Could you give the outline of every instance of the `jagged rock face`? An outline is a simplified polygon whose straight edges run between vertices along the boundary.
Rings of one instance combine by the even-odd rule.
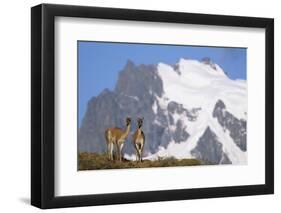
[[[176,124],[176,129],[173,135],[173,138],[176,143],[179,143],[183,141],[186,141],[190,135],[189,134],[186,130],[186,128],[181,120],[178,120]]]
[[[112,127],[116,127],[124,128],[125,124],[125,118],[130,117],[133,119],[131,131],[124,146],[124,153],[131,154],[135,152],[134,148],[131,143],[133,133],[136,128],[136,121],[137,117],[144,117],[143,130],[145,133],[147,143],[144,148],[144,155],[150,153],[154,153],[158,150],[159,146],[166,147],[173,140],[178,143],[186,140],[189,136],[185,129],[186,128],[179,119],[175,124],[176,128],[173,132],[169,128],[170,122],[173,123],[172,113],[184,113],[193,118],[187,110],[175,102],[169,104],[169,109],[167,110],[160,107],[156,97],[162,96],[163,90],[162,81],[157,74],[156,66],[150,65],[144,65],[136,66],[129,60],[124,69],[120,72],[118,81],[114,91],[105,90],[98,96],[89,100],[87,111],[81,125],[79,133],[79,151],[98,152],[106,152],[106,144],[104,135],[104,131],[108,128]],[[157,113],[153,109],[153,105],[156,105]],[[171,112],[174,110],[178,112]]]
[[[215,106],[213,113],[213,117],[217,119],[219,123],[224,129],[229,131],[229,134],[233,139],[235,143],[242,151],[246,151],[247,149],[247,123],[245,120],[241,119],[240,120],[235,117],[229,112],[226,109],[226,107],[222,100],[218,100]]]
[[[104,131],[107,127],[115,125],[118,120],[116,115],[118,108],[118,104],[116,101],[114,93],[108,90],[106,90],[98,96],[93,98],[89,101],[86,113],[84,117],[78,134],[79,134],[79,150],[100,152],[104,151],[105,147],[104,135]],[[116,109],[115,113],[112,109]],[[101,143],[97,142],[99,141],[104,141]]]
[[[217,164],[231,164],[231,162],[227,156],[223,151],[222,144],[217,138],[216,134],[209,128],[208,126],[204,133],[200,138],[197,144],[197,145],[191,152],[196,158],[206,162],[208,163]]]
[[[122,72],[120,72],[118,81],[115,90],[116,93],[121,95],[123,94],[129,96],[134,96],[139,98],[143,100],[141,101],[146,101],[146,100],[152,93],[155,95],[161,96],[163,92],[163,86],[162,81],[157,74],[156,66],[152,65],[145,65],[135,66],[132,61],[128,61],[127,64]]]
[[[215,65],[211,60],[209,57],[206,57],[202,59],[202,63],[203,63],[210,66],[211,67],[215,70],[216,70],[216,66]]]
[[[182,104],[178,104],[177,102],[173,101],[172,101],[168,103],[167,108],[168,115],[169,119],[170,125],[174,125],[176,127],[174,133],[172,134],[173,136],[173,140],[177,143],[179,143],[183,141],[186,141],[190,135],[189,134],[186,130],[186,126],[184,125],[183,121],[179,119],[180,120],[175,121],[173,117],[175,113],[176,114],[179,115],[182,117],[186,117],[189,119],[196,119],[196,116],[195,116],[182,106]]]

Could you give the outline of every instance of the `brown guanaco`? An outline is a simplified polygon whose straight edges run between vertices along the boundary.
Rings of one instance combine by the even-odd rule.
[[[137,122],[138,124],[138,128],[135,132],[133,136],[133,143],[136,150],[136,155],[137,159],[136,160],[140,162],[142,161],[142,154],[145,142],[145,136],[143,130],[142,132],[143,119],[145,118],[138,118]]]
[[[107,148],[108,156],[109,160],[113,160],[113,155],[114,145],[116,146],[117,152],[117,159],[120,161],[122,161],[122,151],[124,143],[127,138],[130,131],[131,123],[131,118],[126,118],[126,127],[127,128],[123,129],[117,127],[106,129],[105,134],[105,136],[107,144]]]

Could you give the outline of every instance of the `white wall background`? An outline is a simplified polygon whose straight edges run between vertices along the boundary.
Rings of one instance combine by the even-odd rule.
[[[0,184],[0,212],[12,212],[16,211],[25,212],[39,212],[40,210],[29,205],[30,189],[30,7],[43,2],[35,0],[23,1],[22,0],[1,1],[0,23],[1,29],[0,38],[0,98],[1,102],[0,107],[0,142],[1,146],[0,163],[1,167]],[[210,1],[196,0],[191,1],[183,0],[174,0],[170,1],[156,0],[152,1],[138,0],[133,1],[127,0],[118,1],[110,0],[105,1],[101,0],[55,0],[51,1],[45,0],[44,3],[71,4],[76,4],[94,6],[117,7],[157,10],[164,10],[188,12],[218,14],[252,16],[269,17],[275,18],[275,71],[275,146],[275,195],[257,196],[229,198],[209,199],[186,201],[160,202],[154,203],[106,206],[50,210],[52,212],[91,212],[95,211],[110,212],[148,212],[152,211],[163,212],[169,212],[173,211],[182,212],[236,212],[253,212],[255,211],[266,212],[274,211],[280,207],[281,191],[281,170],[280,166],[281,158],[278,154],[281,154],[280,147],[281,132],[279,129],[281,126],[280,112],[281,106],[281,99],[280,95],[281,87],[281,75],[278,71],[281,67],[279,59],[281,52],[280,39],[281,35],[281,18],[280,7],[277,1],[272,0],[256,1],[234,0],[236,1],[214,0]]]

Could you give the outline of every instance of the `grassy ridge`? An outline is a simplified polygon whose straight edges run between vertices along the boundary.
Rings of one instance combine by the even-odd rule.
[[[165,167],[186,166],[193,166],[200,165],[204,164],[200,161],[196,159],[184,159],[180,160],[173,158],[169,158],[154,160],[156,161],[145,160],[142,162],[140,162],[124,160],[121,162],[114,160],[116,161],[109,161],[106,154],[102,154],[83,152],[78,155],[79,170],[110,169],[132,168],[140,168],[161,167]]]

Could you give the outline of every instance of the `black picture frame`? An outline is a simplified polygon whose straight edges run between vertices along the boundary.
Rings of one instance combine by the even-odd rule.
[[[269,18],[264,18],[233,16],[200,14],[156,11],[121,9],[95,7],[42,4],[31,8],[31,113],[31,204],[37,207],[45,209],[50,208],[70,207],[98,205],[147,202],[177,200],[207,198],[269,194],[274,193],[274,20]],[[153,191],[122,193],[83,195],[63,196],[57,197],[54,195],[55,183],[54,156],[55,110],[54,59],[55,61],[54,46],[54,21],[57,16],[70,17],[93,18],[107,19],[170,23],[194,24],[207,25],[231,26],[257,28],[261,28],[265,29],[266,38],[265,59],[266,110],[265,159],[265,184],[257,185],[236,186],[207,188]]]

